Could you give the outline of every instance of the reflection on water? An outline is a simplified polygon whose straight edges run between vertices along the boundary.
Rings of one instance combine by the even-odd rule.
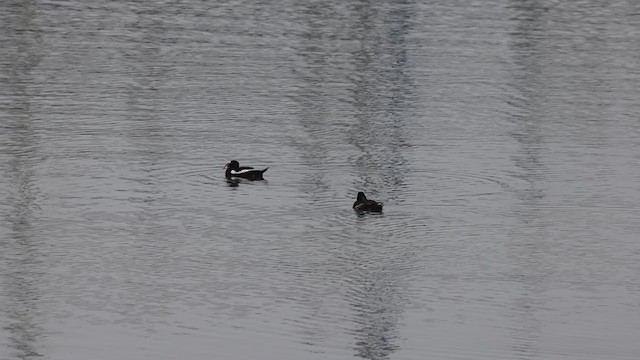
[[[3,250],[2,265],[6,278],[1,281],[3,290],[6,300],[2,302],[3,306],[4,329],[8,331],[9,347],[15,349],[17,358],[25,359],[38,354],[36,345],[42,333],[37,316],[39,312],[38,305],[40,296],[38,288],[41,272],[37,265],[39,261],[37,241],[32,238],[33,229],[32,224],[38,210],[36,195],[37,189],[34,183],[32,166],[29,162],[33,160],[32,153],[37,143],[29,126],[26,114],[24,127],[19,126],[12,129],[16,157],[12,160],[9,170],[15,176],[12,180],[15,192],[11,197],[14,207],[7,212],[6,219],[10,226],[9,232],[2,243]]]
[[[360,313],[361,319],[356,319],[353,321],[363,327],[357,329],[355,342],[357,353],[360,357],[367,359],[387,359],[393,351],[399,348],[395,343],[398,314],[388,307],[393,303],[393,299],[385,296],[386,291],[394,290],[388,288],[383,284],[380,286],[374,282],[369,284],[364,285],[360,295],[366,299],[364,304],[354,304],[355,311]]]
[[[353,100],[355,125],[349,130],[347,141],[352,144],[360,151],[360,155],[349,160],[355,165],[357,177],[353,188],[377,196],[381,193],[398,195],[402,188],[406,162],[402,155],[402,147],[405,143],[403,134],[406,130],[403,126],[404,108],[411,84],[405,73],[407,46],[404,38],[410,30],[411,22],[410,15],[413,11],[406,2],[400,2],[394,8],[366,3],[356,7],[353,34],[363,34],[354,53]],[[354,284],[354,293],[358,295],[351,300],[356,316],[355,323],[361,326],[356,332],[357,355],[366,359],[388,359],[397,348],[397,329],[401,308],[397,300],[401,292],[398,288],[398,275],[390,265],[394,262],[409,259],[394,259],[393,253],[388,253],[390,267],[374,268],[360,274]],[[366,263],[361,265],[354,268],[367,269]],[[386,237],[379,240],[384,241],[391,239]]]
[[[304,84],[294,98],[301,108],[297,115],[303,131],[303,139],[294,142],[294,146],[300,149],[303,163],[311,169],[304,177],[302,190],[318,201],[318,197],[333,198],[332,183],[347,186],[348,190],[343,196],[352,198],[359,189],[376,195],[383,191],[397,197],[403,185],[403,168],[406,163],[401,153],[406,142],[403,137],[403,112],[411,84],[404,71],[407,50],[404,38],[411,29],[410,16],[412,10],[408,4],[403,3],[394,8],[388,4],[359,3],[346,8],[337,19],[335,9],[328,5],[311,3],[301,11],[307,15],[300,37],[304,40],[304,46],[299,47],[298,57],[304,62],[293,69]],[[356,315],[354,322],[360,327],[355,330],[357,354],[363,358],[376,359],[388,358],[396,346],[394,341],[399,312],[393,298],[397,296],[394,281],[386,278],[393,269],[381,269],[382,273],[376,271],[353,274],[359,279],[352,284],[359,290],[349,292],[348,302]],[[357,177],[355,181],[345,181],[334,173],[330,180],[327,175],[333,165],[346,161],[352,163]],[[334,74],[349,68],[346,83],[337,88]],[[365,256],[361,261],[368,262],[365,251],[356,256]],[[354,147],[345,149],[345,141]],[[336,266],[351,266],[345,263]]]
[[[240,179],[234,178],[227,178],[226,181],[229,187],[236,188],[238,187],[240,183]]]
[[[38,287],[43,269],[38,267],[40,249],[33,225],[38,220],[39,206],[39,196],[37,168],[40,157],[39,140],[35,128],[32,110],[33,94],[30,83],[34,82],[33,70],[41,60],[40,48],[42,40],[35,22],[36,12],[35,3],[26,1],[1,17],[5,32],[9,32],[22,30],[22,37],[2,36],[3,50],[4,55],[0,59],[3,82],[3,89],[0,95],[3,109],[0,139],[4,140],[4,148],[9,151],[2,152],[3,170],[7,177],[2,184],[7,203],[3,204],[2,213],[8,231],[1,231],[0,242],[2,248],[0,258],[0,322],[7,338],[11,356],[21,359],[28,359],[39,355],[38,344],[42,339],[42,319],[39,318],[41,293]]]
[[[409,96],[411,85],[410,79],[405,73],[407,51],[405,37],[411,29],[411,9],[409,4],[402,2],[396,8],[371,6],[367,3],[358,8],[357,17],[354,22],[357,34],[362,34],[362,39],[353,55],[355,64],[353,100],[356,124],[350,129],[348,141],[362,152],[356,159],[349,159],[355,164],[359,177],[355,184],[356,188],[376,196],[385,188],[392,194],[402,187],[404,174],[407,164],[402,155],[402,147],[406,145],[404,134],[405,108],[410,107]]]
[[[545,306],[544,295],[549,275],[546,273],[549,265],[543,256],[547,249],[547,236],[540,202],[545,198],[544,185],[546,171],[542,151],[546,145],[541,128],[545,119],[542,115],[544,108],[544,80],[541,75],[544,71],[539,46],[539,40],[543,31],[544,10],[527,3],[513,4],[518,14],[513,18],[516,24],[515,29],[511,34],[511,42],[514,64],[518,70],[514,71],[513,88],[516,92],[512,100],[514,129],[511,135],[518,144],[518,152],[512,156],[515,167],[514,176],[523,180],[526,184],[523,188],[516,190],[516,196],[521,202],[514,210],[522,222],[509,233],[514,240],[510,255],[514,260],[514,279],[522,284],[522,293],[513,299],[514,324],[511,336],[514,352],[521,359],[540,357],[540,351],[537,347],[543,325],[536,314]]]
[[[404,291],[399,283],[402,283],[397,269],[392,263],[403,260],[397,258],[378,263],[374,263],[368,255],[367,247],[372,245],[357,244],[360,249],[356,248],[352,254],[348,255],[352,263],[347,265],[353,269],[348,273],[350,277],[349,302],[353,310],[353,322],[359,326],[354,331],[357,355],[366,359],[388,359],[393,351],[398,350],[398,323],[402,313],[402,295]],[[385,238],[375,239],[374,244],[379,241],[384,242]]]
[[[635,4],[627,3],[510,1],[483,3],[407,2],[280,2],[275,4],[189,1],[156,3],[4,2],[0,5],[0,79],[0,193],[6,196],[0,207],[0,359],[103,359],[247,358],[300,359],[360,357],[365,359],[496,358],[636,359],[638,351],[638,225],[639,113]],[[225,180],[222,167],[230,158],[270,167],[268,181]],[[357,214],[351,207],[359,190],[386,204],[383,214]]]

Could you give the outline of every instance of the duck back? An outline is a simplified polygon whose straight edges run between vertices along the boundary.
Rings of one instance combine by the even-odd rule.
[[[353,209],[357,211],[382,212],[383,203],[372,200],[367,199],[364,192],[359,192],[356,200],[353,205]]]

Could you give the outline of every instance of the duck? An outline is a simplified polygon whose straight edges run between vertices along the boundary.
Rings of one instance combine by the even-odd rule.
[[[264,180],[263,175],[268,169],[268,167],[262,170],[257,170],[252,167],[248,166],[240,166],[238,161],[232,160],[225,165],[225,174],[226,178],[242,178],[250,180]]]
[[[382,212],[383,203],[372,200],[367,199],[364,192],[360,191],[357,195],[357,199],[353,205],[353,209],[358,211]]]

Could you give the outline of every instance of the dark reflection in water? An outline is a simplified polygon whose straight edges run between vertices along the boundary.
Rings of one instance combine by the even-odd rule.
[[[326,26],[326,22],[331,16],[331,8],[323,3],[310,2],[302,7],[300,11],[305,14],[303,27],[299,34],[301,44],[296,47],[297,55],[302,64],[293,69],[294,75],[299,78],[302,85],[299,90],[293,95],[293,99],[298,106],[296,113],[303,131],[302,137],[292,139],[293,146],[299,149],[302,162],[312,170],[306,174],[303,180],[304,191],[315,195],[311,201],[317,201],[317,195],[329,189],[329,180],[327,176],[329,164],[329,149],[335,140],[329,130],[328,104],[331,100],[331,95],[322,90],[328,86],[327,81],[333,69],[328,60],[332,54],[332,48],[326,44],[326,37],[333,37],[332,30]]]
[[[165,85],[171,74],[174,64],[170,64],[171,58],[166,58],[161,48],[170,36],[167,33],[167,24],[163,23],[162,19],[150,13],[152,7],[155,12],[157,5],[147,5],[140,2],[133,11],[136,15],[133,20],[128,22],[125,27],[132,37],[139,38],[139,45],[134,48],[123,48],[124,76],[134,79],[128,85],[128,91],[127,103],[131,109],[126,114],[134,117],[130,120],[138,120],[145,124],[131,133],[132,137],[143,136],[149,136],[157,133],[160,128],[157,124],[163,123],[152,117],[161,115],[162,106],[171,106],[160,102],[163,97],[159,92],[166,89]],[[133,125],[138,122],[132,121]],[[143,117],[138,119],[136,116]]]
[[[332,182],[341,181],[353,189],[346,204],[350,208],[359,189],[373,196],[384,193],[386,202],[398,195],[403,186],[405,161],[401,153],[405,146],[404,111],[409,102],[412,84],[405,72],[407,64],[407,45],[405,37],[411,28],[412,3],[404,2],[392,4],[363,1],[345,6],[341,4],[309,3],[300,11],[305,14],[303,29],[299,35],[303,41],[296,49],[299,59],[304,65],[293,70],[302,85],[292,99],[299,104],[297,115],[304,134],[292,142],[300,151],[302,160],[310,169],[302,180],[304,191],[313,195],[313,201],[327,207],[336,202],[335,195],[329,192]],[[369,359],[386,359],[400,347],[396,344],[398,323],[402,310],[398,284],[399,276],[393,262],[402,261],[394,251],[385,252],[383,247],[376,249],[360,249],[343,258],[335,267],[351,269],[348,275],[353,281],[346,300],[352,307],[355,322],[359,327],[353,330],[357,356]],[[382,243],[390,239],[363,224],[363,244],[375,239]],[[336,240],[341,248],[359,240],[347,232]],[[346,162],[349,166],[338,174],[330,168],[332,164]],[[380,255],[387,258],[379,268],[370,266]],[[347,78],[346,86],[336,86],[335,78]],[[363,215],[358,218],[365,222],[369,216]],[[310,231],[304,237],[318,236]],[[373,221],[379,217],[369,215]],[[346,178],[346,174],[356,176]],[[360,216],[349,212],[350,216]]]
[[[413,3],[404,1],[391,5],[365,1],[356,4],[352,32],[360,37],[356,51],[352,53],[355,68],[352,77],[354,85],[352,94],[356,124],[349,129],[347,141],[360,150],[360,154],[352,159],[358,176],[354,187],[374,196],[381,194],[398,194],[402,189],[406,164],[402,154],[404,139],[404,112],[410,92],[411,84],[405,70],[407,60],[406,35],[410,30]],[[398,301],[399,293],[398,283],[399,275],[392,264],[403,260],[387,252],[386,267],[368,270],[368,266],[360,264],[354,268],[367,269],[360,273],[353,286],[360,289],[350,300],[357,316],[355,321],[362,327],[356,330],[357,355],[366,359],[387,359],[399,347],[396,343],[398,323],[402,308]],[[364,250],[359,256],[378,254]],[[381,242],[393,239],[382,237]],[[368,257],[364,261],[373,261]]]
[[[240,179],[236,179],[232,178],[230,179],[226,179],[226,182],[229,187],[236,188],[238,187],[240,183]]]
[[[361,37],[356,51],[352,54],[355,65],[355,70],[352,76],[354,87],[352,97],[356,112],[354,116],[357,122],[348,132],[348,140],[362,152],[353,161],[359,176],[354,187],[376,196],[381,191],[392,194],[402,186],[407,164],[402,155],[402,148],[407,145],[404,136],[404,110],[410,106],[409,100],[411,85],[410,79],[406,74],[407,59],[406,36],[411,29],[412,3],[404,1],[393,5],[365,2],[356,5],[357,17],[352,31]]]
[[[350,280],[347,300],[353,309],[353,322],[359,326],[353,330],[355,341],[356,356],[366,359],[389,359],[392,353],[400,348],[398,344],[398,325],[403,312],[404,296],[404,290],[401,284],[401,280],[404,275],[398,265],[404,261],[395,251],[373,250],[377,247],[384,250],[387,237],[364,232],[363,237],[357,239],[353,247],[346,253],[345,260],[349,260],[347,276]],[[364,221],[361,225],[363,229],[369,226]]]
[[[515,211],[523,224],[510,232],[514,243],[509,246],[514,267],[513,281],[521,283],[521,293],[513,299],[514,324],[511,328],[514,352],[522,359],[536,358],[540,351],[536,343],[540,335],[542,325],[537,314],[544,306],[543,294],[546,290],[546,280],[550,275],[544,256],[547,251],[547,236],[543,222],[540,202],[545,196],[543,188],[545,169],[542,151],[545,147],[545,140],[541,129],[544,119],[541,113],[545,106],[543,97],[544,89],[544,80],[541,75],[545,71],[538,43],[545,30],[543,26],[546,12],[530,1],[513,2],[515,30],[511,32],[511,46],[515,67],[512,86],[518,94],[510,100],[514,110],[511,117],[515,127],[511,135],[518,145],[518,152],[512,156],[516,171],[513,176],[524,181],[526,187],[515,190],[516,196],[520,201]]]
[[[393,351],[398,350],[399,346],[395,344],[397,340],[398,317],[400,316],[400,309],[395,298],[397,289],[395,285],[396,279],[385,279],[383,275],[376,279],[376,274],[368,274],[367,279],[362,279],[363,283],[357,284],[361,289],[362,302],[353,304],[354,310],[358,315],[354,321],[362,326],[356,330],[356,347],[357,355],[365,359],[388,359]]]
[[[3,171],[10,185],[10,195],[3,200],[7,206],[2,208],[2,222],[6,222],[10,231],[9,236],[0,238],[0,271],[6,278],[0,280],[0,305],[1,316],[9,320],[1,324],[8,334],[10,348],[15,351],[14,356],[20,359],[32,359],[40,356],[37,343],[42,340],[41,319],[38,319],[40,296],[38,285],[41,275],[36,265],[39,261],[39,248],[38,241],[32,237],[34,231],[32,223],[37,222],[39,208],[38,203],[38,188],[35,182],[38,176],[33,173],[39,159],[39,137],[36,132],[31,108],[34,91],[29,85],[37,85],[31,71],[40,63],[41,55],[38,51],[41,41],[39,30],[34,23],[36,18],[36,4],[30,0],[19,4],[3,3],[0,7],[2,28],[0,34],[3,49],[0,53],[0,62],[10,66],[0,68],[8,71],[2,74],[3,82],[0,99],[12,99],[8,102],[0,104],[0,128],[3,132],[0,136],[9,140],[3,144],[5,153],[9,155],[8,166]]]
[[[541,353],[539,342],[544,323],[540,320],[541,310],[545,308],[546,291],[553,273],[553,265],[547,258],[550,248],[550,235],[547,229],[544,211],[545,182],[548,169],[545,165],[544,152],[548,152],[543,127],[546,120],[545,109],[549,107],[545,99],[546,50],[541,42],[545,35],[545,24],[548,20],[548,9],[540,7],[536,1],[518,1],[511,4],[515,14],[513,20],[516,28],[510,34],[511,51],[516,69],[512,72],[513,80],[512,86],[516,91],[511,103],[514,109],[511,118],[515,126],[511,135],[518,145],[517,152],[511,157],[515,166],[513,176],[523,181],[527,185],[515,190],[518,203],[514,211],[522,223],[510,232],[512,242],[509,246],[511,260],[513,264],[512,280],[521,284],[521,292],[513,298],[513,318],[514,324],[510,327],[514,353],[521,359],[536,359]]]
[[[125,130],[135,161],[132,165],[138,174],[133,180],[133,187],[135,191],[145,203],[152,203],[167,196],[162,183],[163,166],[171,152],[171,142],[178,132],[166,127],[162,117],[167,116],[166,109],[173,106],[174,97],[169,94],[172,90],[166,84],[175,66],[169,57],[165,57],[161,49],[172,38],[167,34],[168,26],[162,17],[154,16],[154,11],[176,11],[169,7],[163,8],[157,4],[137,3],[132,5],[132,11],[136,16],[124,25],[130,36],[139,40],[138,46],[123,48],[121,69],[123,77],[132,80],[127,82],[126,91],[127,95],[126,102],[127,109],[123,121],[126,126]],[[151,213],[147,216],[140,214],[154,226]]]
[[[543,29],[540,24],[545,19],[541,19],[542,15],[537,7],[525,7],[521,5],[519,8],[522,12],[516,20],[518,24],[517,31],[512,33],[512,45],[515,63],[520,69],[514,73],[514,82],[512,86],[517,89],[519,97],[511,103],[517,110],[511,117],[516,126],[511,135],[519,145],[519,152],[511,157],[518,171],[514,176],[526,182],[529,186],[517,192],[517,196],[523,201],[522,214],[525,223],[532,221],[537,217],[535,211],[540,207],[536,204],[545,197],[539,183],[543,181],[546,172],[541,153],[545,146],[545,141],[542,134],[542,122],[546,120],[541,115],[541,110],[544,105],[542,95],[544,91],[542,87],[544,80],[540,78],[540,74],[543,70],[539,59],[540,55],[537,50],[537,42]]]

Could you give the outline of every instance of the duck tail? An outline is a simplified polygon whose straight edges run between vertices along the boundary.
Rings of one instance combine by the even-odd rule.
[[[270,168],[268,167],[263,170],[262,171],[263,174],[265,172]]]

